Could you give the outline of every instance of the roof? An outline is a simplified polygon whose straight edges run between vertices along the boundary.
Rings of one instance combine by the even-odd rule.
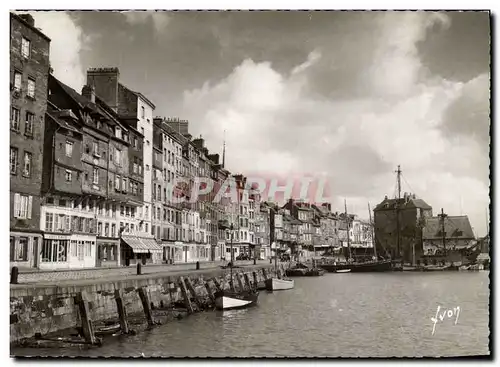
[[[26,26],[28,27],[33,31],[45,39],[49,42],[51,42],[51,39],[41,31],[41,30],[34,26],[28,23],[27,21],[17,14],[11,12],[10,14],[11,18],[15,18],[17,20],[21,22]]]
[[[395,199],[390,199],[386,198],[374,208],[374,211],[385,210],[394,210],[399,202],[399,208],[401,209],[410,208],[414,208],[431,209],[433,208],[423,200],[415,197],[411,196],[406,199],[405,198]]]
[[[136,92],[127,87],[120,83],[119,84],[119,85],[128,91],[132,93],[138,97],[142,99],[154,109],[157,107],[146,97],[141,93],[140,92]]]
[[[446,238],[463,239],[471,239],[475,238],[468,216],[449,216],[445,218],[445,226]],[[430,217],[425,219],[425,225],[423,228],[423,239],[442,239],[441,229],[442,227],[441,217]]]
[[[56,123],[60,126],[68,130],[75,132],[79,134],[82,134],[77,127],[70,123],[64,120],[59,118],[52,113],[51,113],[47,111],[46,114],[46,116],[53,120]]]

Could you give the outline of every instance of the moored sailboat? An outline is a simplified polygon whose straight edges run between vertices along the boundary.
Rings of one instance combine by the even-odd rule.
[[[258,301],[258,296],[259,294],[257,290],[253,289],[245,291],[241,291],[227,290],[223,289],[214,293],[215,301],[215,305],[216,309],[220,310],[224,310],[239,309],[248,307],[256,305]],[[232,282],[233,276],[232,270],[234,261],[233,260],[233,233],[234,229],[232,223],[230,227],[231,234],[230,236],[231,240],[230,244],[231,256],[231,260],[229,265],[230,271],[231,282]],[[223,284],[222,288],[225,286]]]
[[[274,237],[275,227],[274,223],[275,219],[275,213],[274,208],[270,208],[270,243],[274,244],[275,254],[275,268],[276,276],[266,279],[265,282],[266,290],[270,291],[287,290],[294,288],[294,280],[287,278],[284,273],[280,275],[277,263],[278,253],[277,245],[274,241]]]

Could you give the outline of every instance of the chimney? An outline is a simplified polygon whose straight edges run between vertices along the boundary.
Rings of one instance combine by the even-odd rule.
[[[31,26],[34,27],[35,25],[35,21],[33,17],[29,14],[20,14],[19,17],[21,18],[27,23]]]
[[[87,70],[87,85],[90,85],[94,87],[95,93],[100,98],[112,109],[116,112],[118,112],[119,101],[118,97],[119,85],[119,77],[120,75],[118,67],[110,67],[108,68],[91,68]]]
[[[414,193],[412,197],[414,199],[416,199],[416,195]]]
[[[93,86],[89,85],[84,85],[82,88],[82,92],[81,94],[90,101],[90,102],[95,103],[95,89]]]
[[[388,200],[388,196],[386,194],[384,200]]]

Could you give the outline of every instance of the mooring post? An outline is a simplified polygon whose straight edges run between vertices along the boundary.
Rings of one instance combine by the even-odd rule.
[[[252,288],[249,277],[247,273],[244,273],[243,278],[244,276],[245,283],[249,291],[253,290],[252,289]]]
[[[242,274],[241,273],[237,273],[237,278],[239,289],[240,291],[244,291],[245,290],[242,278]]]
[[[205,283],[205,287],[207,291],[207,293],[211,303],[213,304],[215,302],[215,298],[211,288],[210,285],[209,281],[208,279]]]
[[[123,300],[121,296],[121,291],[120,289],[116,289],[114,293],[115,293],[115,298],[117,306],[118,313],[121,330],[123,334],[128,334],[129,332],[126,311]]]
[[[145,316],[148,324],[149,326],[153,326],[154,324],[153,318],[152,316],[151,309],[147,294],[146,294],[145,290],[141,287],[140,287],[136,290],[139,294],[144,311]]]
[[[255,271],[252,272],[253,274],[254,285],[257,290],[258,287],[258,279],[257,272]]]
[[[18,267],[14,266],[11,271],[10,284],[18,284],[18,277],[19,271]]]
[[[217,291],[221,291],[223,290],[220,285],[217,279],[215,277],[211,279],[213,280],[211,281],[213,281],[215,286],[217,290]]]
[[[197,305],[199,310],[201,310],[203,306],[203,305],[194,288],[191,282],[190,278],[187,278],[185,282],[189,291],[192,295]]]
[[[92,344],[96,344],[96,340],[93,331],[93,329],[89,315],[87,302],[85,300],[83,291],[76,294],[75,300],[78,306],[79,311],[82,324],[82,329],[84,338],[87,343]]]
[[[139,261],[139,263],[137,263],[137,275],[141,275],[142,273],[142,265]]]
[[[193,313],[194,312],[193,309],[189,296],[188,292],[186,288],[185,282],[183,277],[180,277],[179,282],[181,288],[181,292],[183,296],[185,305],[187,309],[189,314]]]

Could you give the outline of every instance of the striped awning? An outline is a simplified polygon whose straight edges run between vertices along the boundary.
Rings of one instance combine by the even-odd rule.
[[[127,245],[129,245],[134,253],[159,253],[163,252],[162,246],[157,244],[154,238],[146,238],[134,236],[122,236],[122,240],[123,239]]]

